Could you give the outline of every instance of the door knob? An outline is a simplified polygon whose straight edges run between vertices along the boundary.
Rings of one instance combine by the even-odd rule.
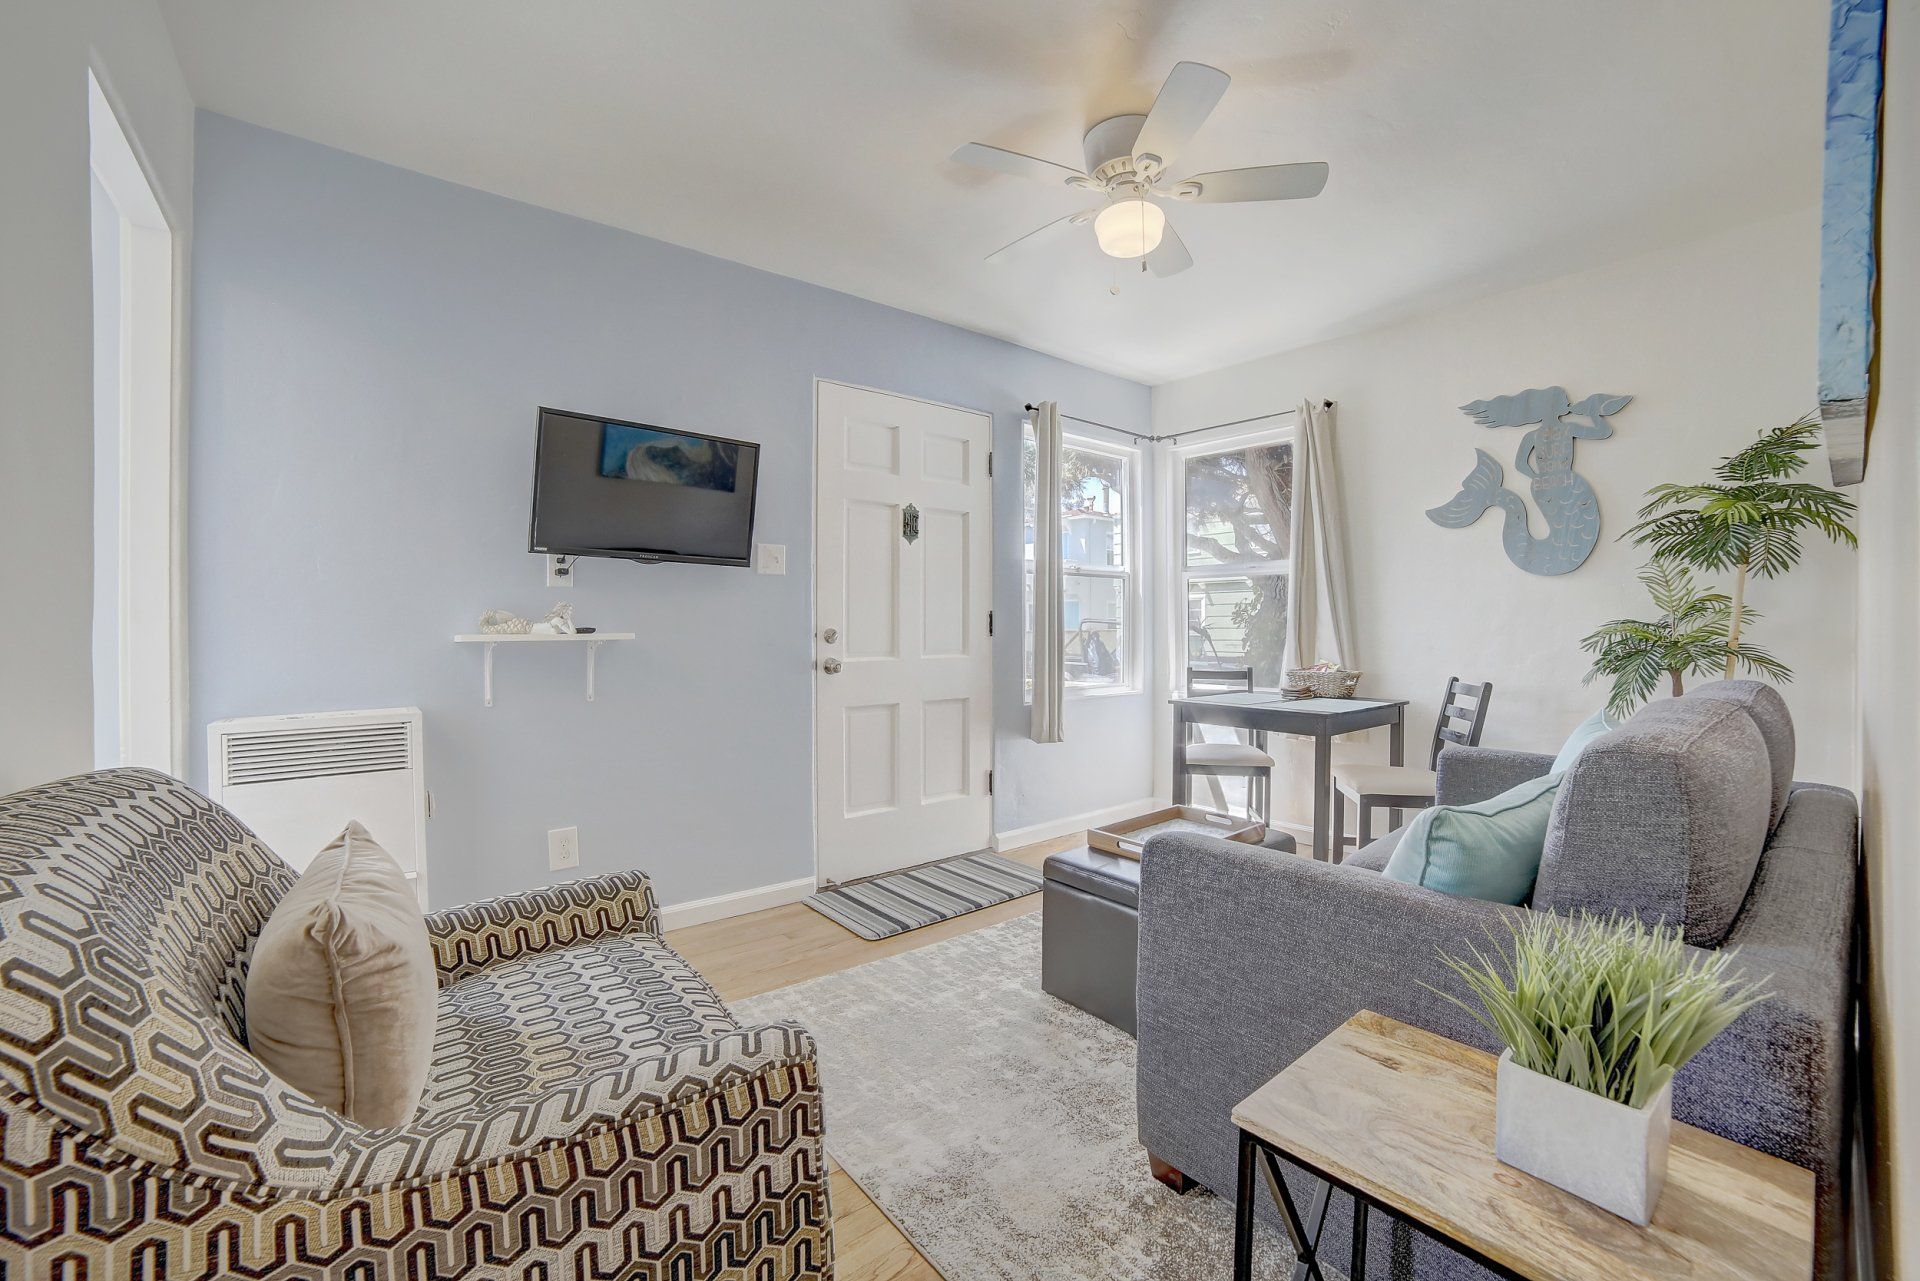
[[[831,644],[836,642],[838,638],[838,632],[836,628],[829,627],[824,630],[822,636],[822,640],[826,643]]]
[[[827,658],[822,665],[824,671],[828,674],[838,674],[842,669],[842,661],[836,658]]]

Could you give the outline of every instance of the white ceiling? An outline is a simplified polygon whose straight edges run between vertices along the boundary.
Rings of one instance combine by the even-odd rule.
[[[443,178],[634,231],[976,329],[1146,382],[1161,382],[1485,292],[1563,273],[1818,199],[1826,9],[1824,0],[924,0],[162,0],[192,89],[202,107]],[[966,170],[946,157],[972,139],[1078,166],[1084,128],[1109,115],[1145,110],[1169,68],[1183,58],[1219,65],[1234,82],[1176,173],[1316,159],[1332,163],[1326,193],[1311,202],[1173,208],[1197,266],[1167,280],[1139,276],[1099,254],[1086,228],[1009,267],[981,261],[1003,243],[1087,203],[1083,194]]]

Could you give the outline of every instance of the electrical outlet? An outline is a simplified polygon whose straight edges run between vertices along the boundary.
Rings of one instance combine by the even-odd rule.
[[[755,562],[757,572],[770,575],[784,575],[786,571],[786,545],[758,544]]]
[[[574,584],[577,567],[578,556],[549,555],[545,557],[546,567],[546,587],[570,587]]]
[[[577,826],[548,830],[548,853],[550,870],[563,870],[579,867],[579,843]]]

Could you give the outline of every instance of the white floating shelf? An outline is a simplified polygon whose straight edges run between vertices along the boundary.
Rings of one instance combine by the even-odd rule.
[[[488,633],[460,634],[453,637],[454,643],[483,645],[483,698],[486,706],[493,706],[493,657],[495,647],[502,644],[585,645],[587,653],[586,699],[593,702],[595,695],[595,674],[597,651],[602,643],[630,641],[636,638],[634,633],[597,631],[586,634]]]

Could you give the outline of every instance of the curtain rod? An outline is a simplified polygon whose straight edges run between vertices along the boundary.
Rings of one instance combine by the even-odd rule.
[[[1179,439],[1186,436],[1296,414],[1297,409],[1285,409],[1163,435],[1142,435],[1104,423],[1066,414],[1059,415],[1064,419],[1114,432],[1128,437],[1137,443],[1160,443]],[[1039,409],[1037,405],[1029,403],[1024,406],[1026,411],[1033,412]],[[1336,402],[1329,400],[1323,402],[1327,408],[1332,408]]]

